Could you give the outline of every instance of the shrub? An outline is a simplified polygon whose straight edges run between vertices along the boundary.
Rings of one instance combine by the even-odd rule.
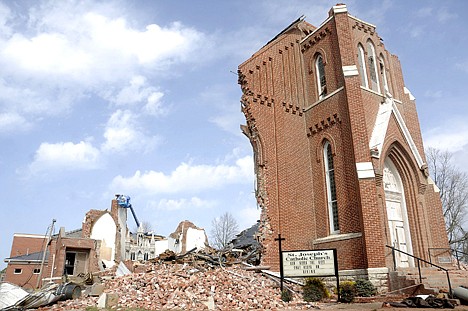
[[[282,301],[286,302],[290,302],[292,299],[292,294],[288,289],[284,289],[281,294],[281,297]]]
[[[368,280],[359,279],[355,281],[356,295],[360,297],[370,297],[376,295],[377,291],[377,290],[373,284]]]
[[[305,284],[303,288],[303,299],[308,302],[312,302],[321,300],[324,298],[329,298],[329,293],[324,283],[321,279],[315,278],[307,278]]]
[[[356,295],[356,291],[355,282],[351,281],[345,281],[340,283],[339,288],[340,297],[340,301],[346,303],[351,303],[354,299]]]

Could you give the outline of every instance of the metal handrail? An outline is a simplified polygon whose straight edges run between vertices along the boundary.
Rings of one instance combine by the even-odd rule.
[[[400,250],[392,246],[386,245],[385,244],[386,247],[391,249],[392,250],[392,254],[394,267],[394,271],[396,271],[397,270],[395,253],[397,251],[413,258],[417,260],[417,264],[419,275],[419,280],[422,285],[422,276],[421,271],[420,262],[423,262],[446,272],[447,279],[449,290],[449,296],[452,297],[452,290],[449,273],[449,270],[445,268],[423,259],[413,255]]]
[[[429,258],[432,263],[431,252],[429,251],[434,250],[447,250],[453,253],[453,252],[455,253],[455,257],[457,261],[457,266],[459,270],[461,269],[460,266],[460,258],[458,255],[459,253],[464,255],[467,256],[468,256],[468,253],[463,252],[456,249],[450,248],[428,248]]]

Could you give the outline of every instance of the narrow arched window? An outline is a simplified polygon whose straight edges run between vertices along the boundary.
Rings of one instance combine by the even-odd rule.
[[[327,140],[324,144],[324,155],[325,175],[327,191],[327,197],[329,218],[330,228],[330,233],[339,233],[339,227],[338,210],[336,190],[335,177],[333,157],[332,148],[330,143]]]
[[[379,81],[377,73],[377,69],[376,58],[375,50],[374,46],[371,41],[368,41],[367,46],[368,44],[368,51],[367,49],[368,57],[368,63],[370,78],[370,83],[371,89],[377,92],[380,92],[380,88]]]
[[[389,88],[386,71],[384,59],[382,55],[380,55],[379,60],[379,65],[380,73],[382,77],[383,84],[385,93],[389,92]]]
[[[359,70],[361,78],[361,85],[367,88],[369,87],[368,82],[366,67],[365,60],[365,56],[364,49],[360,43],[358,46],[358,58]]]
[[[327,89],[323,58],[319,54],[316,59],[315,65],[316,69],[316,76],[318,89],[319,99],[320,99],[327,95]]]

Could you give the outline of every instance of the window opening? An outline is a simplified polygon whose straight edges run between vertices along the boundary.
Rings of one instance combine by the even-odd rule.
[[[380,73],[381,73],[385,92],[389,92],[388,81],[387,82],[386,70],[384,60],[382,56],[380,56],[379,63],[380,69]]]
[[[368,85],[368,81],[366,68],[365,63],[364,49],[363,49],[362,45],[359,44],[358,47],[358,59],[359,69],[361,77],[361,85],[367,88],[369,87]]]
[[[380,92],[380,88],[377,73],[377,66],[376,62],[375,49],[371,41],[368,41],[368,64],[370,73],[371,85],[371,89],[377,92]]]
[[[15,268],[14,270],[14,274],[22,274],[22,269],[20,268]]]
[[[339,227],[338,208],[337,201],[335,180],[334,169],[333,157],[331,145],[328,141],[324,145],[324,157],[325,171],[327,191],[327,196],[328,206],[330,225],[330,233],[339,233]]]
[[[33,274],[39,274],[40,272],[40,268],[36,268],[33,270]]]
[[[76,255],[76,253],[72,252],[66,252],[64,274],[69,275],[73,275],[74,271]]]
[[[327,90],[325,73],[323,59],[321,55],[319,55],[316,60],[316,69],[317,79],[318,89],[319,99],[320,99],[327,95]]]

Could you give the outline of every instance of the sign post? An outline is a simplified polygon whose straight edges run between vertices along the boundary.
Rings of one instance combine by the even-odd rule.
[[[283,258],[282,245],[282,241],[286,239],[284,238],[282,238],[280,233],[279,235],[278,233],[278,238],[275,238],[275,241],[278,241],[279,245],[280,266],[280,289],[282,294],[283,292],[284,273],[283,266]]]
[[[281,253],[281,264],[280,269],[281,277],[309,277],[307,276],[322,277],[335,276],[336,278],[338,301],[340,300],[338,267],[337,260],[337,254],[336,249],[325,249],[323,250],[314,250],[292,251],[286,251]]]

